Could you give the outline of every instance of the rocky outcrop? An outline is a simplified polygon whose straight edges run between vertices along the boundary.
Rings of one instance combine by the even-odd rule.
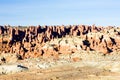
[[[38,26],[21,27],[21,26],[16,27],[4,26],[0,26],[0,51],[6,53],[15,53],[21,55],[24,60],[24,58],[37,57],[41,57],[39,56],[48,57],[53,56],[57,59],[60,53],[61,54],[71,54],[80,49],[88,51],[97,51],[101,52],[105,54],[110,53],[112,52],[120,49],[120,40],[119,42],[120,36],[120,30],[119,28],[111,27],[112,26],[106,27],[97,27],[94,25],[90,26],[84,25],[75,25],[63,26],[65,25],[59,26],[43,26],[38,25]],[[68,38],[72,37],[74,40],[74,37],[76,37],[78,36],[80,37],[78,41],[73,43],[71,43],[72,41],[67,40],[63,41],[61,40],[65,37],[69,37]],[[54,44],[50,46],[51,45],[46,45],[46,43],[49,44],[49,42],[53,41],[54,43],[55,39],[61,39],[56,45]]]

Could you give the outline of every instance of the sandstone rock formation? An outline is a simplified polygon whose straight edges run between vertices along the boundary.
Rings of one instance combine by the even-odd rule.
[[[24,58],[37,57],[44,56],[42,57],[47,57],[47,58],[52,56],[56,58],[56,60],[59,56],[59,54],[71,54],[81,49],[83,50],[90,51],[98,51],[103,53],[104,54],[110,53],[114,51],[120,50],[120,40],[119,42],[120,36],[120,28],[112,27],[111,26],[105,27],[97,27],[94,25],[90,26],[84,25],[75,25],[63,26],[65,25],[59,26],[43,26],[37,25],[39,26],[20,27],[22,26],[17,27],[5,26],[0,26],[0,52],[3,53],[15,53],[20,55],[24,60]],[[69,39],[63,40],[64,37],[70,38],[72,39]],[[74,39],[77,37],[79,36],[79,39],[75,41]],[[47,46],[52,40],[53,44]],[[56,39],[60,39],[59,40],[56,44]],[[74,42],[72,42],[73,40]]]

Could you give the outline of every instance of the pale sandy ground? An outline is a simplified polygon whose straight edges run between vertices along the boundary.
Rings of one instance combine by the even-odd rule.
[[[53,60],[51,59],[43,60],[38,58],[34,59],[27,59],[23,61],[17,61],[16,63],[12,63],[8,65],[22,65],[29,68],[27,70],[20,72],[11,73],[12,71],[8,73],[9,74],[1,74],[0,76],[0,80],[120,80],[120,63],[119,58],[115,58],[116,57],[118,57],[118,54],[117,54],[113,56],[112,54],[107,56],[99,56],[102,60],[99,59],[97,62],[97,59],[98,57],[94,58],[95,60],[88,61],[88,59],[91,59],[91,56],[96,55],[91,53],[89,55],[83,58],[84,59],[76,62],[75,62],[71,60],[66,58],[66,59]],[[14,68],[13,70],[15,70],[16,67],[12,67]],[[9,67],[8,69],[11,67],[7,66]],[[4,64],[7,65],[9,64]],[[81,55],[83,55],[82,53]],[[2,64],[1,66],[3,66]],[[103,57],[105,58],[102,58]],[[114,57],[114,60],[113,58]]]
[[[63,66],[56,67],[52,68],[54,67],[47,69],[33,69],[26,71],[13,74],[3,75],[0,76],[0,80],[119,80],[120,78],[120,73],[118,72],[112,72],[108,70],[96,68],[97,67],[92,67],[88,66],[80,67],[75,68],[75,67],[69,65],[65,65]]]
[[[4,75],[0,76],[0,79],[3,80],[9,80],[7,79],[12,80],[94,80],[107,79],[105,80],[109,79],[113,80],[120,79],[115,76],[118,76],[118,74],[112,73],[108,71],[105,71],[91,67],[85,67],[75,68],[68,66],[63,68],[59,67],[58,67],[50,69],[42,70],[38,69],[40,70],[32,70],[25,72],[18,73],[10,75]],[[110,78],[111,77],[113,78]]]

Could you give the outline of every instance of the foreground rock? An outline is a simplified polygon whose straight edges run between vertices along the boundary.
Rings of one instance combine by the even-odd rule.
[[[21,65],[12,64],[14,65],[10,64],[9,65],[5,64],[7,65],[0,65],[0,74],[11,74],[24,71],[28,69],[28,68]]]

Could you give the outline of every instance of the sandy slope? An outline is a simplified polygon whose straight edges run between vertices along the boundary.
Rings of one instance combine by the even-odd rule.
[[[119,80],[120,78],[120,54],[119,52],[115,52],[105,55],[96,51],[84,51],[80,49],[74,53],[70,54],[61,54],[59,55],[59,59],[55,59],[51,58],[43,59],[41,57],[39,58],[32,58],[26,59],[22,61],[18,61],[15,57],[13,54],[13,56],[9,55],[8,58],[9,63],[7,63],[0,65],[0,73],[4,72],[5,73],[1,75],[0,76],[0,80]],[[71,47],[74,46],[73,42],[71,42],[69,41],[71,45],[70,45]],[[28,70],[20,69],[24,67],[25,67],[29,69]],[[79,41],[78,37],[77,39],[76,37],[74,41]],[[18,66],[16,65],[19,65],[24,66],[22,67]],[[60,42],[64,44],[64,40],[63,38],[63,42]],[[44,45],[49,47],[46,42],[46,45]],[[54,41],[54,43],[57,43],[55,40]],[[1,67],[5,65],[7,66],[3,67]],[[11,67],[13,68],[9,69],[11,65]],[[12,74],[10,73],[15,72]],[[7,71],[7,74],[4,74],[6,73]],[[71,40],[73,39],[68,39]],[[56,41],[58,41],[57,39]],[[9,58],[10,56],[10,60]],[[52,45],[52,42],[51,43]],[[77,60],[74,60],[75,59]],[[22,71],[24,72],[21,72]]]
[[[94,67],[86,67],[74,68],[70,66],[65,66],[63,67],[58,67],[44,70],[38,69],[40,70],[31,70],[26,72],[16,73],[17,74],[4,75],[0,76],[0,80],[119,80],[120,76],[119,76],[120,74],[119,73],[115,73],[107,71],[100,69],[98,69]]]
[[[77,52],[73,54],[60,55],[60,59],[56,60],[52,58],[43,59],[41,58],[34,58],[26,59],[21,61],[17,61],[13,63],[7,63],[0,65],[0,67],[4,66],[4,64],[6,68],[4,70],[4,67],[2,68],[4,72],[6,72],[6,70],[8,74],[4,74],[0,75],[0,80],[119,80],[120,78],[120,55],[118,51],[118,54],[112,53],[106,56],[96,52],[92,52],[80,51],[82,52]],[[81,58],[77,61],[74,61],[72,58],[72,57],[76,57]],[[26,67],[28,68],[28,70],[20,69],[23,68]],[[17,65],[22,65],[20,66],[15,66]],[[0,72],[2,71],[1,69]],[[13,69],[12,67],[13,65]],[[11,66],[11,70],[10,68]],[[8,69],[9,71],[7,71]],[[21,67],[22,66],[24,67]],[[12,73],[13,72],[15,73]]]
[[[37,67],[34,65],[30,65],[33,67],[29,67],[31,66],[26,62],[25,64],[24,62],[24,65],[27,64],[29,65],[25,65],[30,68],[29,69],[28,71],[25,71],[17,73],[4,75],[0,75],[0,80],[119,80],[120,76],[120,67],[119,69],[120,64],[118,61],[118,63],[115,61],[111,61],[107,62],[109,61],[93,62],[84,61],[74,62],[62,62],[62,64],[60,61],[56,62],[56,64],[52,65],[47,68],[43,69],[44,68]],[[54,64],[52,62],[47,64],[46,65]],[[42,64],[40,63],[39,63],[40,65]],[[36,62],[38,65],[37,61]],[[34,62],[33,64],[35,64]],[[58,63],[60,64],[57,64]]]

